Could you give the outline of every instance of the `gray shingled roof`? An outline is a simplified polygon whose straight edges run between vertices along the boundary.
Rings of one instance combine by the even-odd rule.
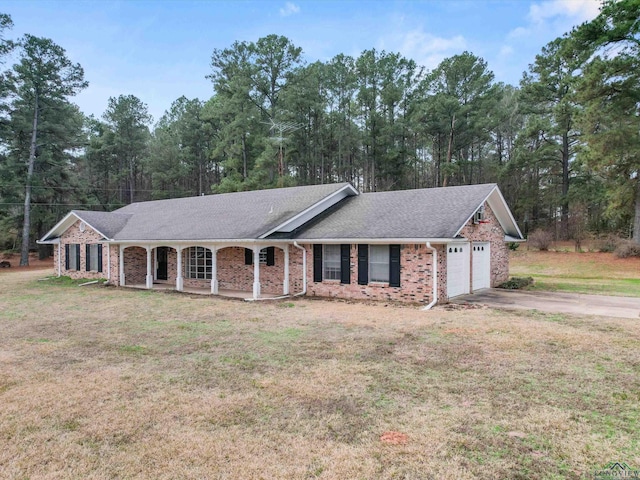
[[[133,217],[112,237],[116,240],[180,240],[255,239],[286,221],[335,192],[345,187],[348,183],[342,183],[233,193],[134,203],[112,212],[116,215],[130,215]],[[93,225],[99,229],[100,225]]]
[[[369,193],[345,199],[329,213],[322,215],[320,219],[312,223],[297,234],[295,238],[306,239],[413,238],[453,238],[466,221],[470,218],[492,191],[496,188],[495,184],[476,185]]]
[[[121,230],[131,217],[131,215],[125,214],[120,214],[112,212],[74,210],[71,212],[89,225],[96,229],[108,238],[113,238],[115,234]]]

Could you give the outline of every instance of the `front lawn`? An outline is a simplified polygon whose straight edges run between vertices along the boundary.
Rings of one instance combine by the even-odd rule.
[[[479,309],[437,309],[427,312],[407,307],[298,299],[281,303],[251,303],[188,295],[36,281],[44,272],[0,272],[0,471],[5,479],[45,478],[88,479],[135,478],[164,479],[575,479],[614,460],[640,468],[639,418],[640,386],[640,322],[630,320]]]
[[[513,276],[534,278],[533,290],[563,291],[577,293],[629,296],[640,297],[640,258],[619,259],[613,253],[553,251],[546,252],[533,250],[527,251],[524,246],[520,249],[511,253],[510,266],[510,274]]]

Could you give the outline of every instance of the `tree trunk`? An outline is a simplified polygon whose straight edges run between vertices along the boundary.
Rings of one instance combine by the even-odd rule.
[[[640,178],[636,178],[636,191],[635,206],[635,210],[633,230],[633,239],[636,243],[640,244]]]
[[[39,104],[38,93],[36,91],[34,106],[34,113],[29,158],[25,191],[24,212],[21,253],[20,266],[29,266],[30,229],[30,214],[31,192],[31,185],[34,168],[37,142],[38,114]]]
[[[569,203],[568,199],[569,187],[569,141],[568,134],[564,133],[562,137],[562,186],[561,209],[561,240],[567,240],[569,236]]]
[[[454,112],[451,123],[451,128],[449,138],[446,163],[450,164],[452,160],[452,151],[454,134],[455,122],[455,114]],[[446,187],[448,183],[448,172],[449,171],[445,170],[442,186]]]

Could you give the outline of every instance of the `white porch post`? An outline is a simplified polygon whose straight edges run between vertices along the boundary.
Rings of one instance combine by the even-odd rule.
[[[150,290],[153,286],[152,262],[152,247],[148,246],[146,247],[147,255],[147,267],[146,284],[146,288]]]
[[[287,245],[283,248],[284,254],[284,270],[283,291],[283,295],[289,295],[289,245]]]
[[[176,246],[177,261],[176,284],[176,291],[183,291],[183,273],[182,258],[182,254],[183,248],[178,246],[177,248]]]
[[[211,249],[212,254],[211,277],[211,294],[217,295],[219,291],[219,288],[217,276],[217,247],[213,246]]]
[[[123,245],[119,245],[119,280],[120,286],[125,286],[124,260],[124,247]]]
[[[253,290],[253,299],[255,300],[260,297],[260,275],[259,271],[260,259],[260,247],[257,246],[253,248],[254,277]]]

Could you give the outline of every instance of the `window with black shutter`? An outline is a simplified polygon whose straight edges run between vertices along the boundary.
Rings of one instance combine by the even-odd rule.
[[[246,248],[245,249],[245,265],[252,265],[253,263],[253,253],[252,249]]]

